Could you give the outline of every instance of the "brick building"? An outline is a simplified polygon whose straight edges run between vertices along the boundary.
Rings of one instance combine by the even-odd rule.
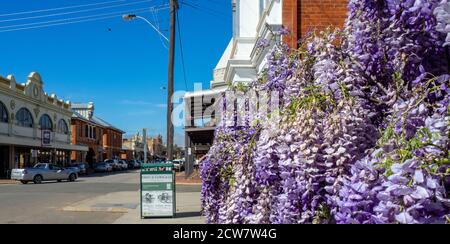
[[[160,157],[164,155],[165,153],[165,148],[161,134],[154,138],[149,138],[147,139],[147,143],[150,155]]]
[[[283,0],[282,10],[283,14],[282,20],[284,26],[290,30],[291,34],[290,36],[286,36],[284,40],[289,46],[294,48],[297,47],[298,40],[310,31],[322,30],[330,26],[342,27],[347,16],[348,9],[347,11],[348,0]]]
[[[80,145],[84,145],[88,147],[88,152],[72,152],[71,156],[71,160],[77,162],[89,162],[89,163],[101,161],[103,160],[103,128],[91,120],[86,118],[75,112],[74,112],[71,123],[72,131],[72,142]]]
[[[103,121],[103,125],[107,126],[103,134],[103,141],[104,155],[103,153],[104,158],[110,159],[115,158],[119,158],[119,157],[122,152],[122,139],[124,132]]]
[[[144,160],[144,141],[143,136],[138,133],[132,137],[123,139],[123,151],[121,157],[122,159],[126,159],[130,160],[134,159],[139,160]],[[166,153],[166,148],[163,142],[162,136],[159,135],[153,138],[151,137],[147,138],[147,160],[151,161],[151,160],[164,157]]]
[[[185,98],[185,115],[186,174],[189,175],[192,171],[193,161],[207,153],[213,141],[215,128],[217,119],[214,113],[205,113],[215,109],[217,98],[226,90],[229,83],[235,84],[239,82],[246,83],[256,80],[259,73],[266,68],[267,61],[265,57],[274,46],[276,42],[276,37],[273,33],[284,27],[290,30],[290,35],[283,37],[283,41],[293,48],[298,47],[298,41],[310,31],[320,30],[330,26],[342,27],[347,15],[347,0],[231,0],[233,12],[233,35],[221,58],[213,72],[213,78],[209,90],[198,90],[186,93]],[[257,47],[261,40],[266,40],[268,44],[265,48]]]
[[[72,143],[86,146],[90,149],[86,152],[72,152],[71,159],[72,161],[81,162],[86,162],[92,165],[94,163],[103,161],[107,159],[119,158],[122,152],[122,136],[124,132],[108,123],[102,119],[94,115],[94,103],[88,103],[86,104],[73,104],[72,107],[73,112],[71,125],[72,127]]]

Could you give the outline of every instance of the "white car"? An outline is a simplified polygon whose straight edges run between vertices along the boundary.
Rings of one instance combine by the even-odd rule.
[[[109,159],[111,160],[106,160],[103,162],[110,164],[113,168],[114,171],[119,170],[123,169],[122,168],[121,164],[119,164],[119,161],[115,159],[113,160]]]
[[[122,170],[127,170],[128,168],[128,163],[126,161],[122,160],[121,161],[120,159],[119,164]]]
[[[40,184],[44,181],[51,181],[55,180],[59,182],[65,180],[72,182],[76,180],[78,176],[76,172],[69,168],[62,168],[52,164],[44,163],[38,163],[33,168],[19,169],[12,169],[11,179],[19,181],[26,185],[29,182],[33,182],[36,184]]]
[[[184,170],[185,170],[185,165],[183,160],[173,160],[172,162],[174,166],[174,168],[175,170],[180,172]]]

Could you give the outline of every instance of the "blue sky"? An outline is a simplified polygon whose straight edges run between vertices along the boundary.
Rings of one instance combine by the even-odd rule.
[[[5,77],[9,74],[13,74],[18,82],[24,82],[31,71],[38,71],[44,79],[46,93],[55,93],[61,98],[75,102],[94,102],[96,114],[130,134],[146,127],[151,135],[166,134],[165,124],[166,112],[165,108],[167,91],[161,88],[166,86],[168,54],[157,34],[144,21],[125,22],[119,17],[33,29],[8,31],[4,30],[17,29],[82,20],[86,16],[107,17],[131,10],[142,9],[152,6],[162,7],[169,0],[154,0],[150,1],[134,0],[115,1],[111,0],[1,0],[0,5],[0,75]],[[187,78],[187,89],[192,91],[194,82],[202,82],[205,90],[209,85],[213,70],[231,37],[231,0],[180,0],[190,5],[181,4],[179,13]],[[140,14],[155,24],[159,23],[161,30],[167,35],[169,16],[168,9],[162,9],[155,16],[149,11]],[[177,41],[175,90],[186,90],[181,62],[180,48]],[[50,11],[14,15],[10,13],[24,12],[108,2],[109,3],[75,8],[69,8]],[[176,128],[176,143],[180,144],[184,141],[182,128]],[[84,11],[96,8],[96,11]]]

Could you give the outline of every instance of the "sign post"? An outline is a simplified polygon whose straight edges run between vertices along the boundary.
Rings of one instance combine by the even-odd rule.
[[[143,164],[141,170],[141,218],[168,217],[175,217],[176,211],[175,180],[173,168],[173,164],[163,163],[159,164]]]

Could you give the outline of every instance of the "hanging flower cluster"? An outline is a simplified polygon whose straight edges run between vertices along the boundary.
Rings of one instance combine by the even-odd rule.
[[[438,22],[438,24],[436,27],[437,30],[447,35],[446,38],[444,46],[449,46],[450,44],[450,2],[447,0],[442,0],[440,4],[435,8],[434,13]]]
[[[306,37],[298,50],[291,50],[284,44],[276,45],[267,58],[267,67],[253,84],[235,84],[230,90],[248,94],[261,94],[270,92],[280,94],[276,99],[272,96],[266,102],[278,102],[278,108],[265,107],[252,99],[247,99],[241,108],[235,102],[224,99],[224,107],[232,106],[232,116],[223,115],[212,147],[201,167],[203,212],[208,223],[419,223],[441,223],[450,221],[449,183],[450,179],[450,112],[449,101],[450,87],[449,63],[445,48],[448,31],[445,16],[449,15],[448,1],[427,0],[350,0],[349,5],[349,16],[343,31],[329,30]],[[253,106],[264,107],[256,112],[249,108]],[[244,123],[236,123],[242,115]],[[266,42],[261,41],[261,47],[266,47]]]

